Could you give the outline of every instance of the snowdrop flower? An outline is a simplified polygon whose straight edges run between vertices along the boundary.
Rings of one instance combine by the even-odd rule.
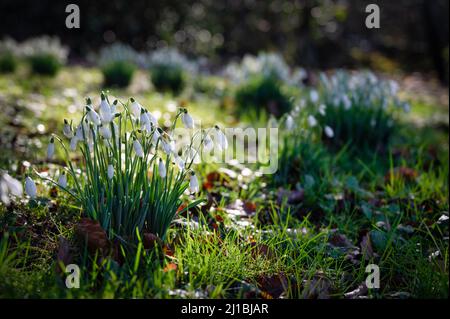
[[[118,100],[114,100],[113,104],[110,105],[110,110],[113,116],[115,115],[117,108]]]
[[[65,118],[64,120],[63,133],[66,137],[70,139],[72,138],[74,134],[73,133],[72,128],[68,121]]]
[[[82,140],[84,139],[83,132],[83,125],[81,124],[77,126],[75,133],[75,138],[78,140]],[[86,131],[85,131],[86,133],[88,132]]]
[[[114,116],[112,112],[111,113],[111,108],[106,99],[105,95],[102,92],[101,97],[101,101],[100,105],[99,110],[101,121],[103,123],[109,123],[113,120]]]
[[[325,126],[324,131],[327,137],[332,138],[334,137],[334,133],[333,129],[329,126]]]
[[[25,180],[25,190],[28,196],[29,196],[33,199],[35,198],[37,193],[37,189],[34,181],[28,176],[27,176]]]
[[[308,123],[310,127],[315,127],[317,125],[317,121],[315,117],[313,115],[309,115],[307,119]]]
[[[199,187],[198,180],[194,172],[192,172],[190,177],[190,181],[189,186],[191,192],[194,193],[200,192],[199,191]]]
[[[59,177],[58,181],[58,185],[61,187],[66,188],[67,186],[67,177],[65,172],[63,171]]]
[[[316,90],[312,90],[311,92],[310,90],[310,98],[311,102],[316,103],[319,99],[319,95],[317,91]]]
[[[323,116],[325,116],[326,112],[326,105],[324,104],[320,104],[319,106],[319,110],[318,108],[320,114]]]
[[[11,194],[18,197],[22,196],[23,190],[22,184],[16,179],[10,176],[9,174],[0,172],[0,199],[4,204],[8,206],[10,204],[10,200],[9,195]]]
[[[184,170],[185,166],[185,162],[180,156],[176,155],[174,160],[180,170]]]
[[[110,127],[109,129],[109,124],[105,124],[107,125],[101,125],[99,129],[99,131],[100,135],[106,139],[110,139],[112,137],[112,133]]]
[[[70,149],[71,151],[75,151],[77,146],[78,141],[79,141],[77,137],[78,136],[74,136],[70,141]]]
[[[171,153],[175,153],[175,142],[173,141],[165,142],[167,141],[161,140],[161,145],[164,151],[167,155],[170,155]]]
[[[214,145],[214,144],[211,138],[208,134],[206,134],[204,135],[203,144],[203,150],[207,152],[211,151],[213,149]]]
[[[132,115],[136,118],[139,118],[141,113],[142,106],[133,98],[130,99],[130,100],[132,104],[131,105],[130,107]]]
[[[184,111],[181,116],[182,123],[183,123],[185,128],[189,129],[193,129],[194,127],[194,123],[193,119],[190,115],[186,109],[184,109]]]
[[[110,179],[111,180],[114,176],[114,168],[112,164],[109,164],[107,168],[107,173],[108,179]]]
[[[349,98],[345,93],[342,97],[342,102],[344,106],[344,108],[345,110],[349,110],[351,107],[351,102]]]
[[[145,110],[146,115],[149,121],[153,126],[157,126],[158,124],[157,118],[150,112],[147,110]]]
[[[53,137],[50,139],[50,143],[48,144],[47,151],[47,159],[51,159],[54,156],[55,150],[54,138]]]
[[[93,124],[97,125],[97,126],[101,124],[101,119],[99,115],[95,110],[88,106],[86,106],[87,115],[89,119]]]
[[[294,120],[292,116],[291,115],[287,115],[285,122],[285,125],[287,130],[291,130],[293,129],[295,124],[294,125]]]
[[[137,139],[134,139],[133,143],[133,147],[135,152],[137,156],[142,158],[144,157],[144,153],[142,147],[140,143]]]
[[[158,167],[159,176],[162,178],[165,178],[166,176],[166,168],[164,163],[162,159],[160,157]]]
[[[228,143],[227,139],[225,135],[220,129],[217,125],[215,126],[215,130],[216,142],[218,147],[220,151],[226,150],[228,147]]]
[[[376,121],[373,117],[370,122],[371,127],[375,127],[376,125]]]

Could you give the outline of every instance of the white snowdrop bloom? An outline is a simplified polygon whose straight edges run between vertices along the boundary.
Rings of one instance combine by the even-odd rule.
[[[116,99],[110,106],[110,111],[112,114],[114,116],[117,110],[117,106],[118,102]]]
[[[133,142],[133,147],[135,152],[137,156],[142,158],[143,156],[144,158],[144,154],[143,149],[140,143],[136,138]]]
[[[0,171],[0,199],[5,205],[9,205],[10,203],[10,199],[9,195],[11,194],[18,197],[22,196],[23,190],[22,184],[16,179],[12,177],[8,174],[6,172],[2,174]]]
[[[70,149],[71,151],[75,151],[77,146],[78,141],[79,141],[77,137],[75,135],[70,141]]]
[[[114,168],[112,164],[109,164],[107,168],[107,173],[108,179],[112,179],[114,176]]]
[[[294,128],[295,125],[293,117],[291,115],[287,115],[285,122],[286,129],[289,130],[295,129]]]
[[[308,123],[309,126],[311,127],[315,127],[317,125],[317,121],[315,117],[313,115],[309,115],[307,119]]]
[[[174,160],[176,164],[180,170],[184,170],[185,166],[185,162],[180,156],[176,155],[174,159]]]
[[[72,128],[68,121],[65,118],[64,120],[63,133],[66,137],[70,139],[72,138],[74,134],[73,133]]]
[[[154,131],[152,138],[152,141],[155,146],[158,140],[161,136],[161,131],[160,133],[159,128],[155,128]]]
[[[194,172],[192,172],[190,178],[189,186],[190,190],[192,193],[196,193],[199,192],[199,187],[198,180]]]
[[[346,94],[344,94],[341,99],[342,99],[342,102],[345,110],[349,110],[350,109],[352,104],[351,105],[351,100],[349,98]]]
[[[194,127],[194,121],[192,117],[190,115],[187,110],[183,110],[185,111],[181,114],[181,119],[183,124],[185,128],[189,129],[193,129]]]
[[[77,126],[75,133],[75,138],[79,139],[77,140],[82,140],[84,139],[83,134],[83,125],[81,124]],[[86,132],[87,134],[87,131]]]
[[[215,126],[216,145],[217,145],[220,151],[226,150],[228,147],[228,143],[227,139],[225,135],[220,129],[218,126]]]
[[[105,94],[101,94],[101,101],[100,105],[99,110],[101,121],[103,123],[109,123],[113,120],[114,116],[115,115],[111,112],[111,108],[107,101],[105,96],[103,95]]]
[[[172,153],[175,153],[175,142],[173,141],[165,142],[167,141],[161,140],[161,146],[166,154],[169,155]]]
[[[325,126],[324,131],[327,137],[332,138],[334,137],[334,133],[333,129],[329,126]]]
[[[111,139],[112,135],[111,128],[110,130],[109,124],[104,125],[100,126],[99,131],[100,134],[103,138],[107,139]]]
[[[65,172],[63,171],[59,177],[58,181],[58,185],[64,188],[68,187],[67,186],[67,176]]]
[[[136,118],[139,118],[141,113],[142,106],[135,100],[132,98],[129,100],[131,101],[131,105],[130,107],[132,115]]]
[[[370,122],[371,127],[375,127],[376,125],[376,121],[373,117]]]
[[[55,147],[54,140],[53,136],[50,140],[50,141],[47,148],[47,159],[49,159],[53,158],[55,151]]]
[[[311,92],[310,90],[310,98],[311,102],[315,103],[318,102],[319,98],[319,95],[317,91],[316,90],[312,90]]]
[[[145,125],[150,123],[150,120],[147,114],[145,109],[142,108],[141,110],[140,117],[140,122],[142,126],[146,126]]]
[[[86,109],[89,120],[94,124],[98,126],[99,125],[101,124],[101,119],[99,115],[95,110],[88,106],[86,106]]]
[[[323,116],[325,116],[326,112],[326,105],[324,104],[320,104],[318,110],[320,115],[321,114]]]
[[[166,176],[166,168],[163,160],[160,157],[158,167],[159,176],[162,178],[165,178]]]
[[[207,152],[211,151],[213,149],[214,145],[213,141],[209,135],[207,134],[205,134],[203,141],[203,150]]]
[[[28,176],[27,176],[25,180],[25,190],[28,196],[29,196],[33,199],[36,197],[37,193],[37,189],[34,181]]]
[[[146,112],[145,112],[149,121],[153,126],[157,126],[158,124],[157,118],[150,112],[147,109]]]

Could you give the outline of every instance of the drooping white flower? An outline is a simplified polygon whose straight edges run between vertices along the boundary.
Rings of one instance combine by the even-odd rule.
[[[33,199],[36,197],[37,193],[37,189],[34,181],[28,176],[27,176],[25,180],[25,190],[28,196],[29,196]]]
[[[84,139],[83,130],[83,124],[79,124],[76,129],[75,134],[76,139],[79,141],[83,140]],[[85,131],[86,135],[88,132],[86,129]]]
[[[215,126],[216,145],[217,145],[219,150],[222,151],[227,149],[228,147],[228,143],[227,139],[225,135],[220,129],[218,126]]]
[[[133,98],[130,99],[131,103],[130,107],[132,115],[137,119],[140,117],[142,106]]]
[[[207,134],[205,134],[203,140],[203,150],[207,152],[211,151],[213,149],[214,145],[213,141],[209,135]]]
[[[166,176],[166,168],[163,160],[160,157],[158,167],[159,176],[162,178],[165,178]]]
[[[291,130],[293,129],[295,125],[293,117],[291,115],[287,115],[285,122],[286,128],[287,130]]]
[[[110,106],[110,110],[113,116],[114,116],[117,110],[117,108],[118,100],[114,100],[114,101]]]
[[[79,141],[77,137],[78,136],[74,136],[70,141],[70,149],[71,151],[75,151],[77,146],[78,141]]]
[[[344,106],[345,111],[350,109],[352,104],[351,105],[351,100],[349,98],[346,94],[343,94],[342,98],[342,102]]]
[[[68,187],[67,186],[67,177],[65,172],[63,171],[59,177],[58,181],[58,185],[64,188]]]
[[[63,133],[66,137],[70,139],[72,138],[74,134],[73,133],[72,128],[68,121],[65,118],[64,120]]]
[[[97,126],[101,124],[101,119],[98,113],[91,107],[90,106],[86,106],[87,115],[89,119],[93,124],[97,125]]]
[[[142,147],[140,143],[136,138],[133,142],[133,147],[135,152],[137,156],[143,158],[144,156],[143,148]]]
[[[99,129],[99,132],[102,137],[106,139],[110,139],[112,137],[112,133],[108,123],[105,125],[101,125]]]
[[[182,112],[181,117],[182,123],[183,123],[185,128],[189,129],[193,129],[194,127],[194,121],[192,117],[190,115],[186,109],[185,109],[183,113]]]
[[[319,95],[317,91],[316,90],[312,90],[311,92],[310,90],[310,98],[311,102],[316,103],[319,99]]]
[[[326,135],[328,138],[332,138],[334,137],[334,133],[333,129],[329,126],[325,126],[324,129],[324,131]]]
[[[317,121],[315,117],[313,115],[309,115],[307,119],[308,123],[309,126],[311,127],[315,127],[317,125]]]
[[[323,116],[325,116],[326,112],[326,105],[324,104],[320,104],[318,110],[320,115],[321,114]]]
[[[185,162],[180,156],[176,155],[174,159],[175,162],[180,170],[184,170],[185,168]]]
[[[190,178],[189,186],[190,190],[192,193],[196,193],[199,192],[199,187],[198,180],[194,172],[192,172]]]
[[[54,140],[53,136],[50,140],[50,141],[47,148],[47,159],[49,159],[53,158],[55,151],[55,147]]]
[[[167,141],[161,140],[161,146],[166,154],[169,155],[172,153],[175,153],[175,142],[173,140],[169,141]]]
[[[114,176],[114,168],[112,164],[109,164],[107,168],[107,173],[108,179],[112,179]]]
[[[0,171],[0,199],[5,205],[9,205],[10,203],[10,194],[11,194],[18,197],[22,196],[23,190],[22,184],[16,179],[12,177],[7,173],[1,173]]]
[[[101,121],[103,123],[109,123],[113,120],[114,116],[115,115],[111,112],[111,108],[109,104],[106,99],[105,95],[102,92],[101,97],[101,101],[100,105],[99,110]]]

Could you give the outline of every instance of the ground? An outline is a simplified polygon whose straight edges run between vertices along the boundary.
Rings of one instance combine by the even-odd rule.
[[[200,165],[198,178],[203,184],[201,195],[208,200],[203,205],[177,217],[164,244],[138,250],[134,255],[121,262],[109,257],[89,254],[77,241],[73,230],[83,214],[69,198],[47,183],[37,180],[40,196],[37,201],[19,200],[8,207],[0,206],[0,297],[55,298],[73,297],[128,298],[225,298],[229,297],[248,298],[448,298],[448,106],[444,92],[431,89],[418,90],[418,80],[398,76],[404,96],[412,99],[412,112],[401,118],[401,131],[396,137],[391,150],[380,153],[358,154],[324,148],[319,164],[322,187],[314,188],[311,195],[273,182],[269,177],[257,175],[255,167],[232,163],[226,166]],[[101,89],[102,75],[97,69],[69,65],[54,80],[30,76],[21,70],[15,75],[0,75],[0,140],[2,147],[0,166],[21,180],[30,167],[52,174],[62,162],[57,158],[50,163],[44,161],[46,145],[51,132],[61,131],[64,118],[73,118],[82,107],[86,96],[97,97]],[[134,97],[153,111],[159,110],[162,119],[171,117],[170,102],[185,103],[194,117],[206,125],[218,124],[222,126],[243,125],[235,116],[224,90],[230,83],[221,78],[213,77],[202,80],[216,89],[190,87],[177,97],[152,91],[146,72],[139,72],[128,90],[110,90],[110,94],[124,99]],[[81,266],[80,289],[66,289],[64,276],[57,265],[73,262]],[[370,264],[378,265],[380,272],[380,288],[368,289],[365,284],[368,274],[366,267]]]

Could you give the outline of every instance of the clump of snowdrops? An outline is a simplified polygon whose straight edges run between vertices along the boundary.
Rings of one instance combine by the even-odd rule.
[[[322,130],[322,136],[324,140],[338,148],[347,145],[353,148],[376,150],[388,144],[398,126],[396,122],[396,117],[403,112],[409,112],[410,105],[398,97],[398,84],[391,80],[384,80],[369,72],[350,73],[345,71],[339,71],[330,76],[321,73],[319,89],[310,91],[308,98],[303,101],[309,114],[308,121],[312,126],[320,126]]]
[[[58,37],[42,36],[41,37],[31,38],[20,44],[20,51],[22,56],[26,58],[29,62],[33,73],[41,75],[54,76],[58,73],[62,65],[66,64],[67,57],[69,52],[67,47],[63,46]]]
[[[115,43],[102,49],[98,56],[93,58],[101,67],[104,79],[105,86],[127,87],[130,83],[137,67],[142,63],[142,56],[131,47],[131,46],[120,43]]]
[[[96,108],[90,98],[87,99],[85,108],[79,122],[64,120],[63,136],[52,135],[47,150],[47,158],[53,158],[56,148],[61,148],[65,156],[66,166],[57,179],[46,178],[66,192],[76,200],[82,208],[84,216],[98,221],[110,238],[117,238],[124,241],[136,240],[139,233],[150,232],[164,239],[167,230],[176,214],[199,204],[203,199],[192,200],[188,205],[182,205],[182,196],[199,193],[199,183],[193,168],[202,151],[210,149],[212,140],[209,134],[216,134],[218,143],[224,145],[226,141],[225,136],[218,127],[207,130],[196,129],[194,121],[186,108],[179,108],[170,131],[164,131],[152,113],[132,98],[126,102],[110,101],[107,95],[102,94],[100,105]],[[190,135],[185,143],[176,144],[173,133],[179,118]],[[71,154],[81,152],[82,160],[78,163],[71,161]],[[31,197],[36,196],[35,185],[34,190],[26,184],[25,189]],[[28,177],[28,183],[33,184],[32,180]]]

